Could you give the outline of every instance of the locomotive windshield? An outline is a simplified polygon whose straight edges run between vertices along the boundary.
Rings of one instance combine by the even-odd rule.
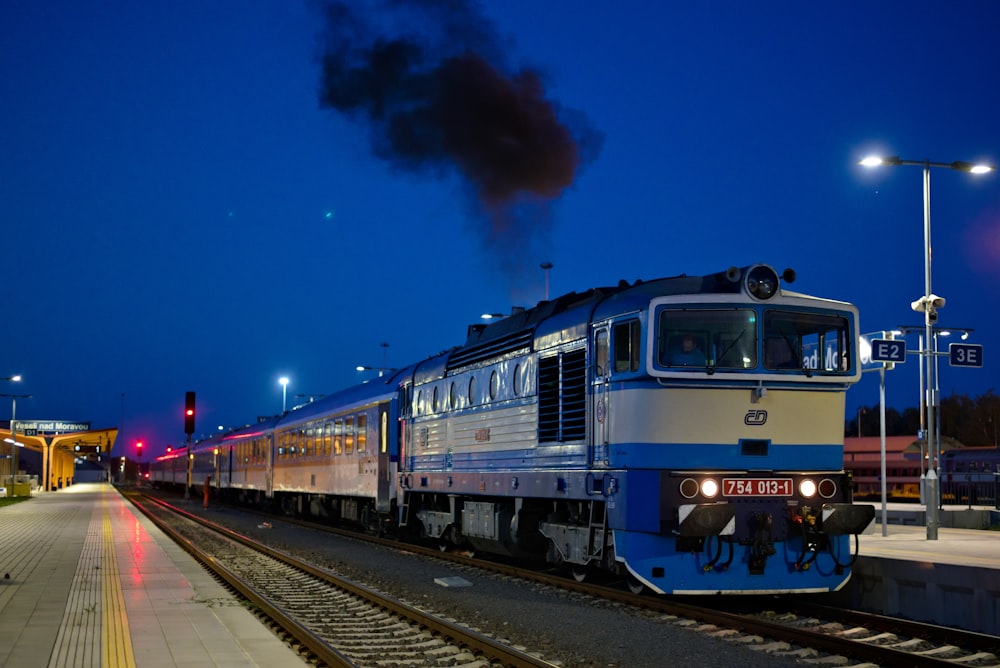
[[[723,369],[751,369],[757,366],[757,312],[751,309],[699,310],[664,309],[660,312],[658,335],[658,364],[663,367],[693,367]]]
[[[840,316],[803,312],[766,310],[763,317],[764,335],[764,366],[768,369],[800,369],[833,372],[849,371],[850,352],[847,320]]]
[[[762,309],[761,314],[755,309],[698,309],[662,308],[658,315],[656,366],[667,369],[723,371],[764,369],[802,372],[809,376],[813,371],[840,373],[849,372],[851,354],[849,320],[841,315],[790,310]]]

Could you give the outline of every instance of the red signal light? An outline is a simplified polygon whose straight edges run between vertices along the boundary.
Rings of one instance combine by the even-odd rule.
[[[141,458],[142,455],[143,443],[142,441],[137,441],[136,444],[136,452],[137,458]]]
[[[184,433],[190,435],[194,433],[195,425],[195,392],[190,391],[185,394]]]

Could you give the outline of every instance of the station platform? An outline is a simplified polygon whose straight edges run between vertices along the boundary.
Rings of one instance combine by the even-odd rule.
[[[208,666],[293,666],[304,661],[250,613],[199,564],[130,505],[113,487],[105,483],[84,483],[54,492],[39,492],[29,500],[0,509],[0,665],[24,668],[90,667],[94,668]]]
[[[859,556],[854,566],[852,577],[844,589],[834,595],[843,604],[878,613],[898,616],[1000,636],[1000,532],[990,518],[995,509],[988,507],[945,506],[940,512],[940,522],[936,539],[928,539],[923,506],[911,504],[888,504],[887,520],[884,530],[880,522],[881,504],[875,504],[877,518],[859,538]],[[983,528],[952,528],[970,525]]]

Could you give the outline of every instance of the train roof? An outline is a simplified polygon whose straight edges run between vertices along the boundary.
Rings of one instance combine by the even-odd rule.
[[[527,350],[543,350],[559,344],[584,338],[591,322],[646,308],[653,298],[673,295],[740,294],[743,289],[743,277],[758,267],[763,267],[788,283],[795,279],[794,271],[786,270],[781,275],[765,265],[754,265],[740,269],[736,268],[703,276],[680,275],[646,281],[638,280],[632,283],[622,280],[617,285],[593,288],[582,293],[573,292],[549,301],[540,302],[535,308],[517,311],[496,323],[470,326],[465,344],[421,364],[417,382],[443,377],[449,371],[473,365],[503,354]],[[781,293],[780,287],[776,294],[806,298],[813,297],[791,292]],[[825,299],[830,303],[845,304]]]
[[[343,389],[288,411],[277,419],[276,428],[291,426],[314,419],[321,416],[365,405],[373,402],[387,400],[395,395],[398,387],[399,379],[407,374],[408,369],[393,371],[384,376],[369,380],[363,383]]]
[[[993,460],[1000,459],[1000,448],[993,446],[968,446],[966,447],[955,447],[941,452],[941,459],[968,460]]]

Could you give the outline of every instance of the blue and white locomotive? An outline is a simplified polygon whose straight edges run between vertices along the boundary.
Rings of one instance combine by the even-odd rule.
[[[757,265],[700,277],[680,276],[573,293],[516,313],[494,324],[470,326],[465,344],[379,379],[288,413],[270,427],[262,494],[291,510],[398,526],[400,532],[476,550],[544,560],[569,567],[578,579],[603,570],[626,576],[632,588],[675,594],[820,592],[838,589],[848,580],[856,546],[850,540],[873,520],[873,506],[852,504],[851,480],[843,470],[843,423],[847,388],[859,379],[857,310],[851,305],[782,290],[795,274]],[[217,474],[220,490],[235,486],[225,470],[231,459],[223,439]],[[350,418],[354,451],[334,445]],[[364,448],[358,436],[360,417],[364,416]]]

